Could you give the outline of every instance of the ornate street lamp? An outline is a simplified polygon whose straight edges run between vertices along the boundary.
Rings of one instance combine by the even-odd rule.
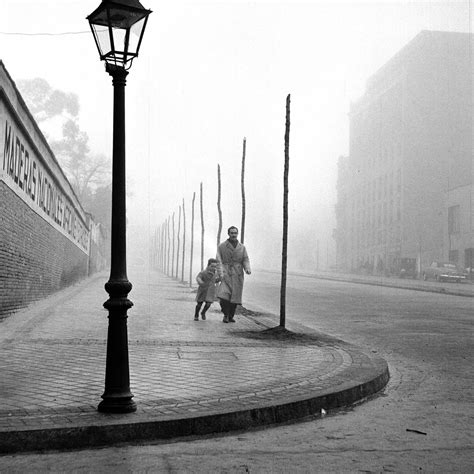
[[[128,353],[127,312],[134,304],[127,298],[132,286],[127,277],[126,260],[126,204],[125,181],[125,93],[126,77],[133,60],[138,54],[150,10],[145,9],[138,0],[103,0],[99,7],[87,17],[90,24],[101,59],[106,61],[106,71],[111,75],[114,89],[113,138],[112,201],[111,262],[110,279],[104,286],[110,298],[103,305],[109,312],[105,384],[105,390],[98,408],[100,412],[125,413],[136,411],[136,405],[130,390]]]

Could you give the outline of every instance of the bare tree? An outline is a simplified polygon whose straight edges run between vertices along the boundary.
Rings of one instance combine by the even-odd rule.
[[[160,226],[160,239],[159,258],[159,270],[162,271],[163,269],[163,253],[164,239],[163,226],[163,222]]]
[[[204,267],[204,239],[205,233],[204,222],[203,201],[203,185],[201,181],[200,186],[200,204],[201,226],[201,271],[203,271]]]
[[[240,239],[242,244],[244,243],[245,225],[246,210],[245,189],[244,183],[245,171],[246,146],[246,139],[244,136],[243,143],[243,153],[242,157],[241,178],[241,185],[242,207],[241,226]]]
[[[181,211],[181,206],[179,206],[178,222],[177,239],[177,246],[176,267],[176,276],[177,280],[179,277],[179,273],[180,253],[180,242],[181,222],[181,215],[182,209]]]
[[[174,268],[175,248],[175,212],[173,212],[172,217],[172,256],[171,273],[171,277],[174,277]]]
[[[192,276],[193,260],[194,238],[194,233],[195,203],[195,197],[196,193],[194,191],[193,195],[192,204],[192,208],[191,229],[191,238],[190,257],[190,261],[189,286],[192,287],[192,280],[193,282]]]
[[[287,268],[287,249],[288,227],[288,185],[289,163],[289,149],[290,127],[290,94],[287,95],[286,102],[286,119],[284,145],[285,158],[284,165],[284,183],[283,206],[283,228],[282,251],[282,264],[281,281],[280,304],[280,327],[285,327],[286,311],[286,290]]]
[[[166,273],[166,247],[167,249],[166,242],[166,221],[164,221],[162,225],[163,236],[162,263],[162,272],[165,273]]]
[[[156,270],[159,264],[159,248],[161,243],[160,241],[159,228],[156,228],[153,236],[152,257],[151,259],[152,263],[152,268]]]
[[[161,232],[161,238],[160,257],[160,269],[163,273],[164,270],[163,268],[164,262],[164,256],[165,240],[164,227],[164,223],[162,223],[161,226],[160,230]]]
[[[185,260],[186,240],[186,223],[185,206],[185,202],[183,197],[182,207],[183,217],[183,242],[182,261],[181,278],[181,282],[184,283],[184,272]]]
[[[218,226],[217,241],[217,247],[220,243],[222,227],[222,221],[221,200],[221,178],[220,167],[219,163],[217,167],[218,181],[218,194],[217,205],[219,222]]]
[[[170,267],[170,216],[168,216],[167,221],[167,269],[166,273],[169,277]]]

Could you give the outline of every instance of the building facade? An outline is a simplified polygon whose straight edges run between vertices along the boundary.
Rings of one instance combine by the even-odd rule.
[[[418,271],[435,260],[449,260],[465,267],[474,266],[473,171],[473,70],[472,51],[473,35],[461,33],[422,31],[368,80],[365,93],[361,99],[351,105],[349,157],[339,157],[335,233],[338,267],[348,270],[364,270],[381,273],[393,271],[394,263],[398,258],[416,258]]]

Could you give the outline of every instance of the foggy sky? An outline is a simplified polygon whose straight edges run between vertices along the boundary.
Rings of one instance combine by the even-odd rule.
[[[285,108],[286,95],[291,94],[290,168],[290,267],[314,266],[316,242],[320,241],[320,264],[332,263],[336,169],[337,157],[348,154],[348,114],[351,102],[363,94],[365,82],[373,73],[422,30],[470,31],[470,1],[419,2],[255,1],[142,1],[143,5],[152,10],[140,53],[129,74],[126,92],[127,112],[128,219],[131,226],[142,226],[151,233],[185,200],[188,213],[193,191],[199,194],[199,183],[203,181],[206,225],[206,257],[215,254],[217,219],[217,163],[221,166],[223,190],[222,201],[223,226],[240,225],[240,169],[243,136],[247,138],[246,182],[247,212],[246,242],[254,266],[277,266],[280,254]],[[81,128],[89,135],[92,151],[110,155],[112,140],[112,84],[100,60],[85,17],[98,6],[99,0],[49,1],[3,0],[0,9],[0,33],[48,33],[87,32],[83,34],[52,36],[0,35],[0,57],[14,80],[42,77],[54,87],[79,95]]]

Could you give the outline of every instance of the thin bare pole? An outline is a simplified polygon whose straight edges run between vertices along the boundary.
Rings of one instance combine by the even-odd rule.
[[[184,272],[185,260],[186,240],[186,221],[185,206],[185,202],[183,197],[182,207],[183,217],[183,242],[182,259],[181,280],[182,283],[184,283]]]
[[[162,256],[162,262],[161,264],[162,268],[162,272],[165,273],[166,255],[166,222],[165,220],[162,224],[163,241]]]
[[[285,151],[284,174],[284,184],[283,207],[283,230],[282,253],[281,291],[280,294],[280,327],[285,327],[286,313],[286,290],[287,268],[287,249],[288,227],[288,185],[289,163],[289,149],[290,127],[290,94],[287,95],[286,102],[286,115],[285,138]]]
[[[175,249],[175,212],[173,212],[172,217],[172,256],[171,273],[171,277],[174,277],[174,271],[175,265],[174,267]]]
[[[159,255],[158,268],[161,272],[162,259],[162,255],[163,237],[163,227],[161,223],[159,228],[160,236],[160,240]]]
[[[217,243],[217,247],[220,243],[222,227],[222,221],[221,200],[221,176],[220,167],[219,163],[217,167],[218,181],[218,193],[217,206],[219,222],[218,224]]]
[[[160,266],[161,258],[161,247],[162,243],[161,236],[162,238],[161,231],[161,225],[159,225],[157,229],[158,241],[157,239],[158,244],[157,249],[156,268],[154,269],[159,270]]]
[[[167,222],[167,267],[166,273],[169,277],[170,263],[170,218],[168,215]]]
[[[180,254],[180,245],[181,221],[181,212],[182,214],[181,206],[179,206],[178,222],[177,239],[177,247],[176,268],[176,277],[178,280],[179,276],[179,272]]]
[[[165,272],[165,264],[166,246],[165,227],[165,222],[163,222],[161,227],[162,235],[162,247],[161,252],[162,250],[161,261],[161,270],[164,274]]]
[[[241,187],[242,205],[241,228],[240,235],[240,239],[241,243],[244,243],[245,225],[246,209],[245,188],[245,184],[244,180],[245,176],[245,169],[246,147],[246,139],[244,136],[243,143],[243,153],[242,157],[241,176]]]
[[[194,231],[195,209],[195,197],[196,193],[194,191],[192,201],[192,208],[191,229],[191,237],[190,258],[190,265],[189,282],[189,286],[192,287],[192,280],[193,282],[192,276],[193,260],[194,238]]]
[[[203,185],[201,181],[200,186],[200,204],[201,226],[201,271],[203,271],[204,267],[204,237],[205,233],[204,222],[203,201]]]

